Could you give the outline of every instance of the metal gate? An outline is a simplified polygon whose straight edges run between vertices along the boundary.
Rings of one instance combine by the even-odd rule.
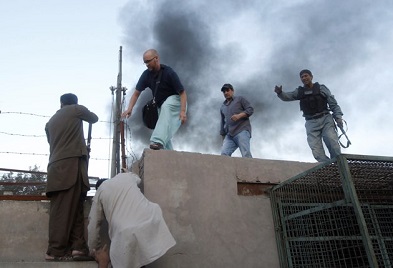
[[[393,157],[362,156],[356,155],[341,155],[336,159],[319,165],[272,188],[270,194],[280,263],[281,267],[297,267],[301,268],[312,267],[393,267]]]

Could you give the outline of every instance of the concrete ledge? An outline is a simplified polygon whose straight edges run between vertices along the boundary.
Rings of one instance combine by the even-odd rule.
[[[0,267],[5,268],[20,268],[18,267],[27,268],[43,268],[47,267],[54,268],[86,268],[97,268],[97,263],[95,262],[42,262],[1,262],[0,260]]]

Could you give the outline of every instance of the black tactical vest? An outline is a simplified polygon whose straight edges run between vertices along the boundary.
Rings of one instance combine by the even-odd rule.
[[[312,116],[318,113],[320,113],[324,111],[328,111],[327,103],[327,99],[320,93],[320,86],[318,83],[314,83],[312,89],[308,88],[300,87],[298,89],[299,95],[298,95],[300,102],[300,108],[303,112],[304,116]]]

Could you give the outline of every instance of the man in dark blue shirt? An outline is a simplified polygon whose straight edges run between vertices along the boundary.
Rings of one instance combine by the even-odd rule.
[[[122,113],[122,117],[130,117],[132,113],[132,110],[138,99],[142,91],[149,87],[154,92],[157,79],[158,81],[160,71],[162,72],[160,82],[155,95],[155,100],[159,108],[159,117],[155,128],[150,139],[150,148],[155,150],[164,149],[173,150],[171,139],[180,127],[180,125],[185,123],[187,119],[186,113],[187,105],[187,97],[186,92],[176,72],[170,67],[160,63],[160,58],[157,51],[153,49],[148,49],[143,56],[143,60],[147,67],[140,77],[129,103],[128,109]]]

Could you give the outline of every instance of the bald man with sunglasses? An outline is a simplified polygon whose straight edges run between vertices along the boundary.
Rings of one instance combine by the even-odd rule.
[[[187,107],[187,97],[186,92],[176,72],[170,67],[160,63],[160,57],[158,53],[155,49],[148,49],[143,55],[143,60],[147,68],[141,75],[131,98],[127,109],[122,114],[122,118],[127,118],[131,116],[134,107],[141,93],[147,88],[151,89],[159,110],[159,115],[157,123],[150,138],[150,148],[154,150],[158,150],[162,149],[173,150],[171,139],[178,130],[182,124],[186,123],[187,117],[186,113]],[[161,71],[161,75],[160,82],[156,92],[154,92],[156,83],[160,76]]]

